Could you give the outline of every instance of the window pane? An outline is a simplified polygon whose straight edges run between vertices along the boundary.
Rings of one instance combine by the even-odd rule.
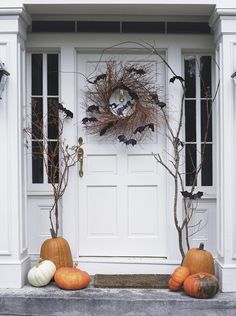
[[[35,183],[43,183],[43,157],[41,153],[40,149],[42,145],[42,142],[32,141],[32,182]]]
[[[43,137],[43,99],[41,98],[32,98],[32,109],[31,107],[32,115],[32,138],[35,139],[42,139]]]
[[[195,98],[196,96],[196,60],[195,56],[185,56],[184,62],[185,74],[185,80],[186,94],[186,98]]]
[[[58,143],[54,141],[49,141],[48,144],[48,182],[51,183],[58,183],[59,175],[59,152]]]
[[[32,95],[42,95],[42,89],[43,83],[42,85],[43,71],[43,55],[41,54],[32,54]]]
[[[120,22],[118,21],[78,21],[77,24],[77,32],[110,32],[108,33],[115,32],[120,32]]]
[[[75,21],[32,21],[32,32],[75,32]]]
[[[202,100],[201,103],[201,141],[204,142],[205,136],[206,131],[207,133],[207,142],[211,142],[212,140],[212,108],[211,110],[212,105],[210,99],[209,101],[205,100]],[[208,126],[208,133],[207,130],[207,124]]]
[[[211,97],[211,56],[202,56],[200,59],[200,71],[201,89],[201,97],[203,98],[207,98]]]
[[[48,89],[47,87],[48,92],[48,95],[58,95],[58,54],[48,54],[47,57],[47,83]]]
[[[186,184],[187,186],[191,186],[193,184],[194,176],[195,178],[196,162],[196,145],[194,144],[186,144],[185,147],[185,152],[186,170]],[[196,184],[197,186],[197,181]]]
[[[204,22],[167,22],[167,33],[173,33],[194,34],[205,34],[210,33],[210,28],[208,23]]]
[[[48,98],[48,138],[51,139],[57,139],[58,135],[58,129],[59,115],[59,111],[57,106],[58,102],[58,98]]]
[[[205,153],[203,158],[202,173],[202,186],[212,186],[213,184],[213,180],[212,161],[212,145],[210,144],[206,144],[205,149]],[[203,153],[203,144],[202,146],[202,155]]]
[[[188,142],[192,142],[196,141],[196,102],[193,100],[186,100],[185,103],[185,141]]]
[[[163,22],[122,22],[122,32],[125,33],[165,33],[165,23]]]

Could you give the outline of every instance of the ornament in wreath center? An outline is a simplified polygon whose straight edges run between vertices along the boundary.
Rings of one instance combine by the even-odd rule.
[[[160,101],[158,95],[157,90],[153,83],[151,68],[151,64],[139,64],[117,63],[113,61],[106,62],[106,71],[96,76],[93,80],[87,79],[88,82],[85,101],[86,115],[82,120],[88,133],[105,137],[116,139],[125,144],[134,146],[146,136],[156,130],[162,124],[166,104]]]

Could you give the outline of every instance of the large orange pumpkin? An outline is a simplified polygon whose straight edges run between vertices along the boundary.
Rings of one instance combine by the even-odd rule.
[[[179,290],[182,286],[184,281],[190,274],[189,268],[180,266],[181,267],[177,267],[172,274],[171,277],[168,282],[168,285],[171,290],[175,291]]]
[[[217,279],[214,275],[207,273],[200,272],[189,276],[185,279],[184,284],[184,289],[187,294],[193,297],[200,298],[210,298],[214,296],[217,292],[219,288],[218,280]]]
[[[40,256],[43,260],[49,260],[53,262],[58,270],[61,267],[73,267],[73,262],[70,248],[68,243],[64,238],[60,237],[55,237],[57,238],[52,238],[45,240],[41,247]]]
[[[76,290],[81,289],[87,287],[91,280],[91,279],[88,273],[77,268],[71,268],[61,267],[61,268],[57,270],[54,276],[54,279],[56,283],[60,288],[68,290]]]
[[[204,244],[202,243],[201,242],[199,248],[193,248],[188,251],[183,261],[182,265],[189,268],[190,272],[190,274],[194,274],[200,272],[204,272],[209,273],[214,275],[215,274],[214,269],[214,261],[213,257],[209,251],[204,250]]]

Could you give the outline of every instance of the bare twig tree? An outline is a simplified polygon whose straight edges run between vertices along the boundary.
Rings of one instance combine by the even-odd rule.
[[[80,160],[78,152],[82,145],[82,139],[78,139],[77,145],[69,146],[63,138],[64,127],[67,120],[73,117],[73,113],[66,109],[59,103],[51,100],[48,107],[50,111],[44,115],[38,108],[37,104],[37,100],[32,100],[32,111],[28,121],[31,122],[31,126],[24,129],[25,133],[35,142],[39,150],[36,153],[32,152],[33,157],[42,159],[48,180],[48,182],[52,187],[54,201],[49,213],[50,224],[51,226],[50,230],[52,238],[58,237],[59,225],[59,203],[68,185],[70,168],[76,165]],[[44,119],[45,115],[48,119],[48,123],[54,131],[53,141],[48,138],[48,129],[44,128]],[[27,147],[29,147],[27,141]]]
[[[165,168],[173,179],[174,183],[174,203],[173,207],[174,223],[178,233],[179,250],[183,259],[185,255],[184,244],[184,231],[185,233],[185,240],[187,249],[190,250],[190,245],[189,238],[205,227],[200,221],[191,226],[189,225],[192,218],[194,211],[197,207],[197,202],[202,196],[204,192],[196,192],[197,184],[197,180],[204,164],[208,136],[212,113],[212,106],[216,98],[219,87],[219,82],[215,94],[213,98],[208,94],[207,89],[204,88],[205,92],[206,109],[206,121],[202,147],[201,146],[200,160],[196,166],[192,159],[192,172],[191,170],[192,182],[189,191],[185,191],[185,183],[184,179],[187,173],[182,172],[182,161],[183,163],[182,152],[184,151],[185,147],[184,141],[181,140],[181,131],[184,121],[184,109],[186,89],[185,89],[184,78],[175,75],[174,77],[170,79],[170,83],[176,80],[180,82],[182,90],[182,94],[180,106],[180,113],[177,122],[177,129],[171,128],[171,124],[166,115],[163,115],[166,120],[167,133],[167,137],[171,145],[171,153],[169,163],[162,158],[160,154],[153,154],[157,162]],[[180,192],[182,194],[184,209],[184,216],[178,217],[178,201]],[[196,228],[195,232],[189,234],[189,228]],[[200,80],[202,80],[201,75],[200,76]],[[191,160],[191,152],[190,155]]]

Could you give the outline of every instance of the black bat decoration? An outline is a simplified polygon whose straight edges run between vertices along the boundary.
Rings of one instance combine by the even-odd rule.
[[[163,102],[159,102],[158,105],[162,110],[166,105],[167,104]]]
[[[129,141],[125,135],[119,135],[118,137],[119,141],[125,143],[126,145],[130,145],[135,146],[137,143],[138,142],[134,139],[129,139]]]
[[[56,103],[56,107],[57,106],[59,110],[63,111],[66,115],[66,117],[74,118],[73,117],[73,113],[69,110],[64,107],[61,103]]]
[[[134,134],[139,133],[137,132],[141,133],[145,130],[146,126],[147,125],[143,126],[139,126],[134,132]]]
[[[142,69],[137,69],[134,67],[132,67],[126,70],[128,71],[126,72],[131,73],[133,72],[139,75],[144,75],[146,72]]]
[[[100,107],[96,105],[92,105],[87,108],[87,112],[93,112],[94,111],[98,113],[100,112],[99,108]]]
[[[96,84],[98,81],[106,79],[106,76],[108,75],[104,74],[99,74],[101,75],[98,75],[94,81],[87,80],[88,82],[92,84]]]
[[[181,193],[184,198],[188,198],[192,200],[195,200],[201,198],[203,196],[203,192],[201,191],[196,192],[198,193],[192,194],[191,192],[185,191],[181,191]]]
[[[124,142],[128,140],[127,139],[125,135],[119,135],[118,138],[120,142]]]
[[[184,79],[180,76],[172,76],[174,77],[170,78],[170,83],[174,83],[176,81],[174,80],[179,80],[180,82],[184,82]]]
[[[154,132],[154,124],[152,123],[145,125],[150,129],[151,129],[152,132]]]
[[[149,130],[150,128],[153,133],[154,131],[154,124],[152,123],[148,124],[147,124],[143,126],[139,126],[134,132],[134,134],[139,133],[137,132],[142,133],[148,126]]]
[[[201,198],[203,196],[203,192],[201,191],[199,191],[195,194],[193,194],[193,198],[194,200],[197,199]]]
[[[73,118],[73,114],[70,110],[66,109],[64,111],[67,117]]]
[[[125,142],[126,145],[130,145],[135,146],[137,143],[138,142],[134,139],[130,139]]]
[[[176,144],[182,147],[184,147],[184,142],[182,141],[178,138],[177,138],[174,140],[178,143]]]
[[[82,124],[91,123],[89,122],[94,122],[98,121],[97,118],[91,117],[93,118],[90,118],[86,117],[82,119]]]
[[[117,122],[118,121],[112,121],[108,123],[100,132],[100,136],[102,136],[106,133],[108,129],[112,128]]]

